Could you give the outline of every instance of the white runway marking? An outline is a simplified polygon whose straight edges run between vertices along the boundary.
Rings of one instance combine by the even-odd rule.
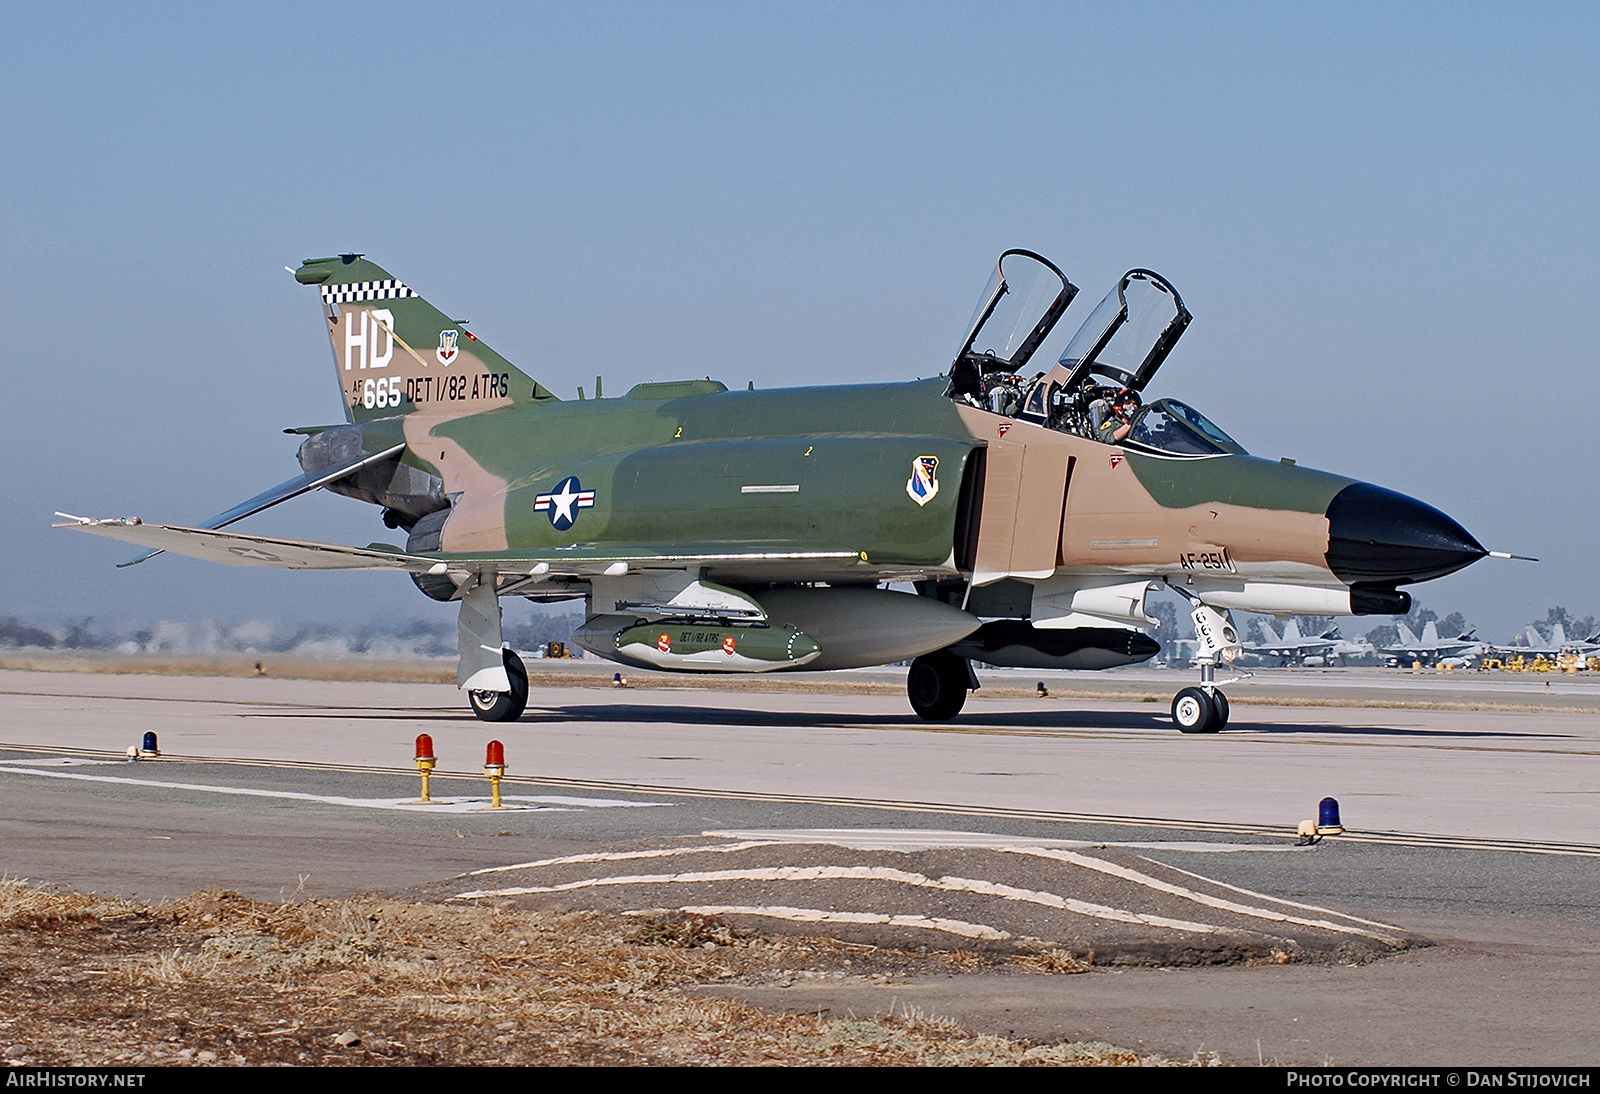
[[[1225,883],[1154,860],[1146,859],[1154,864],[1217,887],[1222,888],[1245,895],[1304,910],[1337,916],[1350,921],[1388,930],[1400,932],[1404,929],[1397,926],[1377,921],[1365,919],[1323,907],[1305,904],[1261,893]]]
[[[1207,906],[1245,916],[1312,927],[1342,933],[1359,935],[1398,945],[1401,940],[1357,927],[1325,920],[1311,920],[1214,897],[1160,880],[1122,866],[1071,851],[1037,847],[1031,848],[1015,847],[999,849],[1008,852],[1045,858],[1080,866]]]
[[[998,897],[1008,900],[1037,904],[1094,918],[1196,933],[1219,933],[1222,929],[1212,925],[1123,910],[1058,895],[985,881],[947,876],[935,880],[923,874],[876,866],[811,866],[807,867],[773,867],[647,875],[626,875],[592,878],[546,886],[528,886],[464,892],[456,895],[460,899],[557,893],[597,887],[711,883],[735,881],[806,882],[841,880],[890,882],[914,887]]]
[[[1293,852],[1297,849],[1286,842],[1278,844],[1249,844],[1196,841],[1097,841],[1015,836],[999,834],[945,830],[904,829],[773,829],[769,830],[721,830],[703,832],[708,837],[788,843],[825,844],[863,851],[911,852],[938,849],[1002,849],[1022,847],[1041,847],[1087,849],[1106,847],[1151,850],[1172,850],[1203,853],[1240,852]]]
[[[779,906],[704,905],[679,908],[684,913],[710,916],[731,915],[748,915],[802,922],[884,925],[936,930],[965,937],[989,940],[1007,940],[1013,937],[1010,933],[987,926],[954,919],[931,918],[918,915],[846,912]]]
[[[461,876],[474,876],[559,865],[622,861],[668,857],[698,853],[724,853],[740,851],[753,848],[779,845],[779,841],[765,840],[752,840],[731,844],[657,849],[629,852],[592,852],[476,870]]]
[[[303,801],[357,808],[446,813],[497,812],[490,807],[490,799],[454,797],[426,804],[414,799],[398,798],[359,798],[290,791],[179,782],[121,776],[93,775],[22,767],[0,766],[0,772],[38,777],[190,791],[227,795]],[[568,811],[574,808],[620,808],[662,806],[669,803],[560,796],[536,796],[504,795],[502,800],[515,810]]]

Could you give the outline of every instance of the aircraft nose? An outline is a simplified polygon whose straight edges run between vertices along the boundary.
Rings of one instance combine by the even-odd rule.
[[[1346,584],[1367,583],[1396,584],[1428,580],[1455,572],[1489,553],[1458,522],[1439,510],[1407,495],[1366,483],[1354,483],[1340,492],[1328,506],[1329,545],[1326,557],[1330,569]]]

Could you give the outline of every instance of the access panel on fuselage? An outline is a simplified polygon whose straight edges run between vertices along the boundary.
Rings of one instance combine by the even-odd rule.
[[[980,586],[1008,577],[1047,578],[1054,572],[1058,559],[1072,447],[1068,437],[1036,425],[971,408],[960,409],[969,427],[988,444],[982,517],[973,582]]]

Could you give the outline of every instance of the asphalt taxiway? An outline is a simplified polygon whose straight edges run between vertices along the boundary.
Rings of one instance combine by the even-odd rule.
[[[1242,1061],[1256,1056],[1250,1037],[1267,1034],[1262,1058],[1314,1062],[1368,1039],[1382,1062],[1421,1062],[1473,1036],[1509,1039],[1507,1063],[1573,1059],[1563,1045],[1594,1042],[1596,1020],[1563,994],[1600,969],[1600,716],[1580,709],[1468,709],[1430,679],[1446,710],[1236,704],[1228,731],[1208,738],[1176,734],[1160,705],[1122,699],[974,698],[954,725],[925,726],[893,695],[575,687],[539,688],[522,722],[492,727],[469,716],[451,687],[376,683],[4,672],[0,674],[0,860],[7,875],[154,900],[216,886],[263,898],[379,891],[458,900],[504,899],[550,907],[707,909],[774,929],[825,928],[864,941],[958,945],[1050,944],[1130,962],[1099,976],[901,986],[922,1004],[988,1029],[1034,1036],[1103,1036],[1183,1054],[1204,1042]],[[867,1006],[865,986],[800,984],[754,992],[767,1005]],[[1325,795],[1339,798],[1350,833],[1296,848],[1292,832]],[[506,810],[489,810],[481,762],[491,736],[507,747]],[[426,731],[436,742],[435,805],[418,805],[412,741]],[[1302,1028],[1280,999],[1337,986]],[[129,764],[120,755],[148,731],[158,733],[163,759]],[[1277,951],[1309,959],[1270,969],[1236,964]],[[1409,1013],[1420,992],[1432,996],[1401,1033],[1391,1016]],[[1216,964],[1166,973],[1140,964]]]

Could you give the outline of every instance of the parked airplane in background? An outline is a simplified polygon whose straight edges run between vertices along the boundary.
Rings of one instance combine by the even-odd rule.
[[[1545,638],[1534,625],[1530,624],[1519,637],[1520,641],[1504,645],[1496,644],[1491,647],[1496,657],[1542,656],[1553,660],[1561,655],[1577,653],[1582,644],[1569,641],[1563,625],[1559,622],[1551,625],[1549,639]]]
[[[1458,657],[1485,645],[1475,637],[1474,628],[1453,639],[1440,639],[1435,621],[1430,620],[1425,625],[1420,640],[1404,622],[1396,622],[1400,640],[1394,645],[1379,648],[1379,653],[1404,667],[1419,662],[1427,666],[1433,666],[1445,658]]]
[[[1322,658],[1330,655],[1340,639],[1338,626],[1329,627],[1316,637],[1302,637],[1297,622],[1291,618],[1284,623],[1282,633],[1277,639],[1243,646],[1245,653],[1265,658],[1276,658],[1281,665],[1302,664],[1310,657]],[[1269,624],[1264,627],[1270,636],[1272,629]]]
[[[639,384],[618,398],[563,401],[389,273],[355,253],[304,261],[293,276],[319,293],[343,399],[343,423],[297,427],[302,474],[197,526],[67,517],[66,526],[144,546],[243,566],[405,571],[425,596],[460,603],[458,684],[481,719],[516,720],[529,698],[525,667],[502,643],[500,597],[584,602],[588,615],[574,642],[624,664],[693,672],[805,671],[912,661],[906,685],[913,709],[930,721],[954,718],[977,681],[969,661],[1016,667],[1101,668],[1145,661],[1157,652],[1145,598],[1162,584],[1188,599],[1200,644],[1200,683],[1175,695],[1172,717],[1185,733],[1219,730],[1229,714],[1214,668],[1242,651],[1229,609],[1275,614],[1405,614],[1411,601],[1403,586],[1453,573],[1489,553],[1458,522],[1423,502],[1365,482],[1253,456],[1202,413],[1175,399],[1139,400],[1191,320],[1174,286],[1150,270],[1129,270],[1090,314],[1051,370],[1031,372],[1032,358],[1078,292],[1056,266],[1029,251],[1003,253],[945,377],[845,387],[731,391],[713,379]],[[407,532],[406,545],[340,546],[221,531],[225,525],[319,487],[381,506],[384,524]],[[916,595],[887,588],[911,581]]]

